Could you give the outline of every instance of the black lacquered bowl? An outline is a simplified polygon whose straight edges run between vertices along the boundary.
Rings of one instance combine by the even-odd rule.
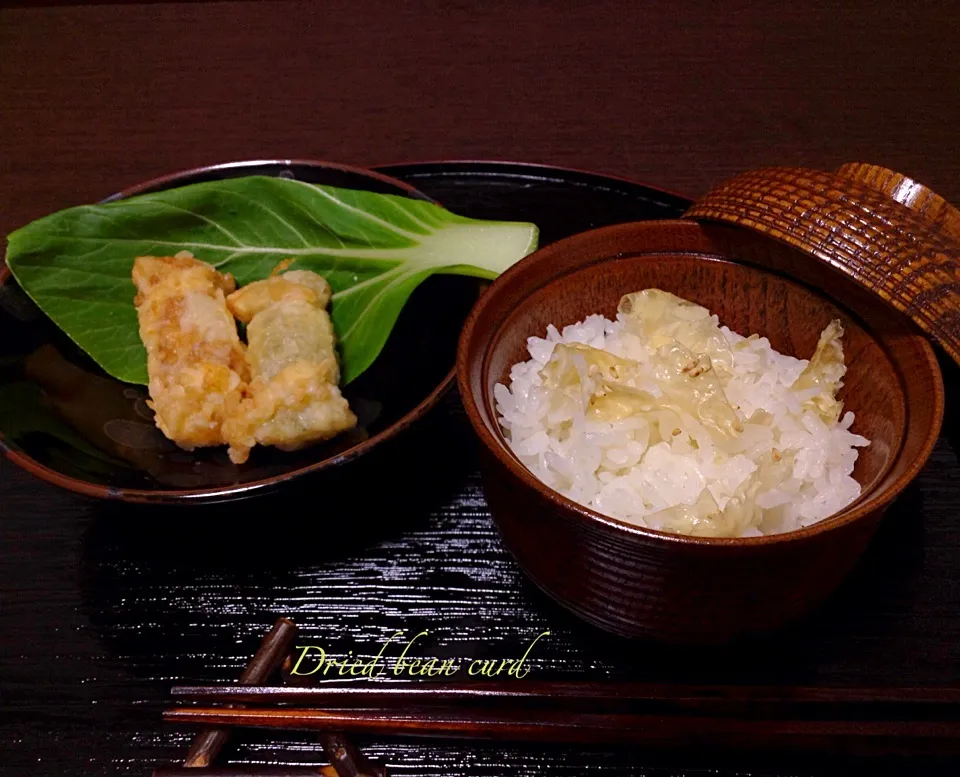
[[[409,299],[383,351],[373,365],[343,391],[359,418],[358,428],[327,442],[294,453],[258,447],[243,466],[231,463],[224,447],[182,451],[164,437],[153,424],[145,387],[125,384],[107,375],[66,337],[25,295],[4,265],[0,270],[0,448],[13,463],[52,483],[89,496],[149,503],[205,503],[231,500],[267,493],[299,477],[338,467],[397,437],[425,415],[452,386],[457,337],[482,284],[476,279],[436,275],[422,284]],[[232,163],[178,173],[143,183],[109,197],[109,201],[200,182],[253,175],[288,177],[312,183],[431,199],[406,183],[375,172],[322,162],[281,160]]]

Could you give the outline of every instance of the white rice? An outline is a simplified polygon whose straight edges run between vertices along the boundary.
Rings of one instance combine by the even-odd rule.
[[[860,486],[852,475],[859,448],[869,441],[849,431],[855,417],[848,411],[835,424],[827,425],[818,414],[801,406],[812,394],[791,389],[809,362],[775,352],[766,338],[745,338],[723,326],[719,329],[734,353],[734,369],[722,388],[743,425],[734,449],[720,450],[693,417],[666,409],[609,423],[588,418],[585,410],[590,396],[586,386],[579,400],[545,385],[541,373],[558,343],[587,345],[645,365],[652,350],[634,331],[626,331],[623,313],[613,321],[596,314],[561,331],[549,325],[545,338],[528,338],[529,360],[511,368],[509,387],[499,384],[494,388],[498,414],[508,444],[521,461],[547,485],[576,502],[607,515],[643,527],[703,536],[756,536],[794,530],[815,523],[841,510],[859,496]],[[656,384],[648,389],[657,396]]]

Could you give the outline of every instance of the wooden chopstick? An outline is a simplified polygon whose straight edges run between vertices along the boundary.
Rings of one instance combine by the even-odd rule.
[[[386,777],[386,769],[383,765],[369,761],[359,752],[341,732],[322,730],[318,735],[327,757],[331,762],[331,766],[339,777]]]
[[[616,713],[582,713],[541,709],[532,714],[530,710],[437,710],[408,712],[361,709],[327,710],[280,707],[267,709],[177,708],[164,712],[165,719],[174,722],[256,727],[272,729],[333,730],[366,734],[596,744],[676,744],[681,741],[724,745],[765,743],[821,744],[842,739],[864,740],[901,739],[936,740],[952,751],[960,750],[960,720],[904,720],[782,719],[687,715],[659,715]]]
[[[387,777],[386,766],[368,759],[350,743],[347,738],[337,732],[319,731],[317,736],[328,758],[340,777]],[[295,665],[291,654],[281,664],[281,674],[284,682],[290,687],[296,687],[309,682],[303,675],[294,674],[292,670]]]
[[[339,777],[338,772],[331,766],[311,767],[234,766],[193,768],[181,766],[172,766],[155,769],[152,777]]]
[[[280,666],[290,652],[298,627],[291,621],[282,617],[277,620],[244,670],[239,679],[240,686],[251,686],[265,683]],[[190,769],[210,767],[230,738],[230,729],[219,726],[206,728],[196,735],[184,760],[184,767]]]
[[[343,735],[335,732],[321,732],[320,741],[332,766],[315,768],[309,767],[289,769],[285,767],[272,767],[248,769],[241,767],[215,768],[211,766],[230,738],[230,728],[226,726],[208,726],[201,730],[194,739],[182,767],[165,767],[153,771],[153,777],[168,777],[183,773],[198,777],[230,777],[234,775],[248,775],[252,777],[302,777],[306,775],[330,777],[386,777],[386,770],[382,765],[368,761]],[[288,619],[282,617],[277,620],[244,670],[234,688],[249,688],[258,686],[267,681],[281,666],[289,656],[297,631],[296,625]]]
[[[376,683],[347,686],[271,686],[249,687],[225,686],[179,686],[172,689],[172,695],[179,698],[226,703],[240,702],[263,705],[291,703],[328,707],[388,707],[442,704],[530,704],[545,703],[570,707],[608,708],[658,703],[701,708],[788,707],[807,705],[858,705],[869,706],[888,705],[921,706],[960,705],[960,688],[918,687],[914,688],[854,687],[681,686],[632,683],[514,681],[507,682],[490,681],[461,684],[424,682],[400,684]]]

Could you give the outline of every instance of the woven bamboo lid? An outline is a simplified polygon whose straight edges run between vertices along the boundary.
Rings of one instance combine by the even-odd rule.
[[[852,278],[900,310],[937,341],[956,362],[960,365],[960,212],[932,190],[899,173],[873,165],[850,162],[833,173],[799,168],[773,167],[748,171],[723,182],[691,207],[684,217],[733,223],[790,244]]]

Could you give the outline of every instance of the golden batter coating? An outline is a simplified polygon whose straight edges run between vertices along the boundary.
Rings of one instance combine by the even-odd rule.
[[[140,257],[135,260],[132,277],[137,290],[135,301],[138,313],[140,336],[147,350],[150,403],[155,412],[157,425],[168,438],[184,449],[224,444],[222,426],[225,419],[237,410],[248,374],[245,350],[238,336],[236,324],[227,307],[225,296],[235,290],[233,278],[188,255],[179,254],[172,257]]]
[[[279,302],[287,303],[302,301],[322,310],[326,309],[331,297],[331,289],[328,282],[321,276],[309,271],[298,270],[272,276],[264,280],[249,284],[230,296],[228,304],[231,313],[241,322],[248,324],[256,314]]]
[[[230,445],[230,458],[239,464],[245,461],[254,444],[273,445],[283,450],[294,450],[331,437],[355,426],[358,421],[338,388],[339,374],[332,323],[325,309],[331,295],[329,284],[320,276],[308,271],[292,271],[247,285],[226,298],[228,307],[237,318],[247,324],[247,358],[252,374],[246,397],[224,425],[224,435]]]

